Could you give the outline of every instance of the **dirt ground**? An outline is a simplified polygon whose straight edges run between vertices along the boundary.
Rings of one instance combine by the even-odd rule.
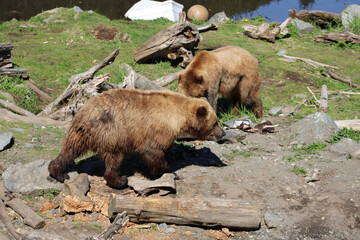
[[[229,239],[359,239],[360,233],[360,161],[332,153],[328,149],[312,154],[303,154],[294,157],[296,153],[290,150],[291,146],[302,144],[293,139],[289,139],[288,128],[294,122],[290,118],[276,117],[269,118],[273,124],[279,124],[276,128],[276,132],[265,135],[257,133],[246,133],[246,137],[241,143],[231,144],[220,144],[213,142],[203,142],[203,145],[195,147],[181,145],[175,148],[171,162],[172,168],[180,178],[176,183],[177,192],[175,197],[214,197],[228,199],[238,199],[261,206],[263,217],[266,212],[278,215],[284,219],[276,228],[269,228],[262,222],[260,229],[255,231],[230,230],[234,235]],[[55,214],[46,214],[46,226],[40,231],[62,236],[66,239],[82,239],[87,236],[98,236],[101,232],[100,226],[106,227],[109,223],[107,219],[91,213],[73,215],[59,216]],[[220,239],[218,229],[208,229],[190,226],[183,226],[170,224],[166,226],[173,229],[174,233],[167,233],[159,228],[159,224],[151,223],[129,225],[115,235],[114,239]],[[304,175],[298,175],[291,171],[295,166],[303,168],[310,176],[315,172],[319,172],[317,181],[307,183]],[[25,228],[19,216],[8,208],[7,210],[17,228]],[[46,199],[41,198],[36,201],[26,200],[27,204],[37,212]],[[130,189],[125,189],[116,193],[129,193]],[[101,177],[93,177],[92,180],[103,181]],[[0,229],[4,230],[4,225],[0,222]],[[296,161],[287,161],[295,157]],[[44,142],[49,140],[44,138]]]

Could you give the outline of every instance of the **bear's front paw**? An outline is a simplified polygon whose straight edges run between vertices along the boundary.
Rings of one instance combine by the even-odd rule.
[[[104,175],[106,182],[107,180],[107,185],[113,188],[119,189],[123,189],[123,188],[127,187],[128,182],[127,178],[128,177],[124,175],[120,177],[117,175],[118,176],[113,175],[109,176]]]
[[[50,179],[52,178],[62,183],[65,183],[63,182],[67,179],[70,179],[69,175],[66,173],[63,173],[59,174],[55,176],[52,174],[50,174],[49,178],[48,176],[48,180],[52,180]]]

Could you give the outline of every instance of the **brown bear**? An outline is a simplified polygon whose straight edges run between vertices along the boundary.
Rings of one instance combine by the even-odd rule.
[[[105,161],[105,170],[104,177],[108,185],[115,188],[124,188],[128,182],[126,176],[119,177],[119,169],[123,159],[126,155],[136,151],[154,174],[160,174],[168,169],[168,159],[174,140],[183,133],[187,133],[200,140],[216,140],[225,135],[218,122],[216,114],[209,104],[205,99],[197,99],[169,91],[149,91],[114,89],[105,92],[89,100],[76,114],[65,136],[60,154],[50,162],[48,169],[52,177],[61,182],[70,177],[64,171],[75,159],[90,150],[96,154]]]
[[[263,114],[263,109],[262,104],[259,98],[258,93],[261,83],[261,78],[258,69],[258,60],[245,49],[235,46],[227,46],[211,51],[201,51],[195,55],[194,59],[187,67],[183,73],[179,74],[178,83],[178,88],[180,92],[193,97],[206,97],[212,107],[216,110],[217,102],[217,97],[219,93],[224,97],[231,99],[236,108],[240,109],[242,104],[251,109],[256,117],[260,118]]]

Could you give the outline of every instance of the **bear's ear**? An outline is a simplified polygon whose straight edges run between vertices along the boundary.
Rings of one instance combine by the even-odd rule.
[[[204,80],[202,76],[200,75],[201,76],[196,76],[194,82],[195,80],[195,83],[199,84],[203,84]]]
[[[207,114],[207,110],[205,106],[200,106],[197,110],[197,117],[202,118],[206,116]]]

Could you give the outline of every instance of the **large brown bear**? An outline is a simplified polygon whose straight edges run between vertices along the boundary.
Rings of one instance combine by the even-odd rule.
[[[50,162],[48,169],[52,177],[61,182],[70,177],[64,171],[69,164],[73,163],[74,159],[90,150],[95,153],[105,161],[105,170],[104,177],[108,185],[115,188],[124,188],[127,183],[127,178],[119,175],[119,169],[123,159],[128,153],[137,152],[147,165],[153,174],[163,173],[168,167],[168,157],[174,140],[183,133],[190,133],[194,138],[205,140],[215,140],[225,135],[224,131],[220,127],[217,120],[216,114],[209,104],[205,99],[197,99],[188,97],[182,94],[169,91],[148,91],[117,89],[107,91],[93,98],[77,112],[65,136],[60,154]]]
[[[219,93],[226,98],[230,98],[235,106],[240,110],[241,104],[251,109],[258,119],[263,116],[263,109],[262,104],[259,98],[258,93],[261,83],[261,78],[258,71],[258,60],[246,50],[236,46],[227,46],[211,51],[201,51],[196,55],[191,63],[187,67],[183,73],[179,74],[178,85],[179,92],[194,97],[206,97],[213,108],[216,109],[217,103],[217,97]]]

